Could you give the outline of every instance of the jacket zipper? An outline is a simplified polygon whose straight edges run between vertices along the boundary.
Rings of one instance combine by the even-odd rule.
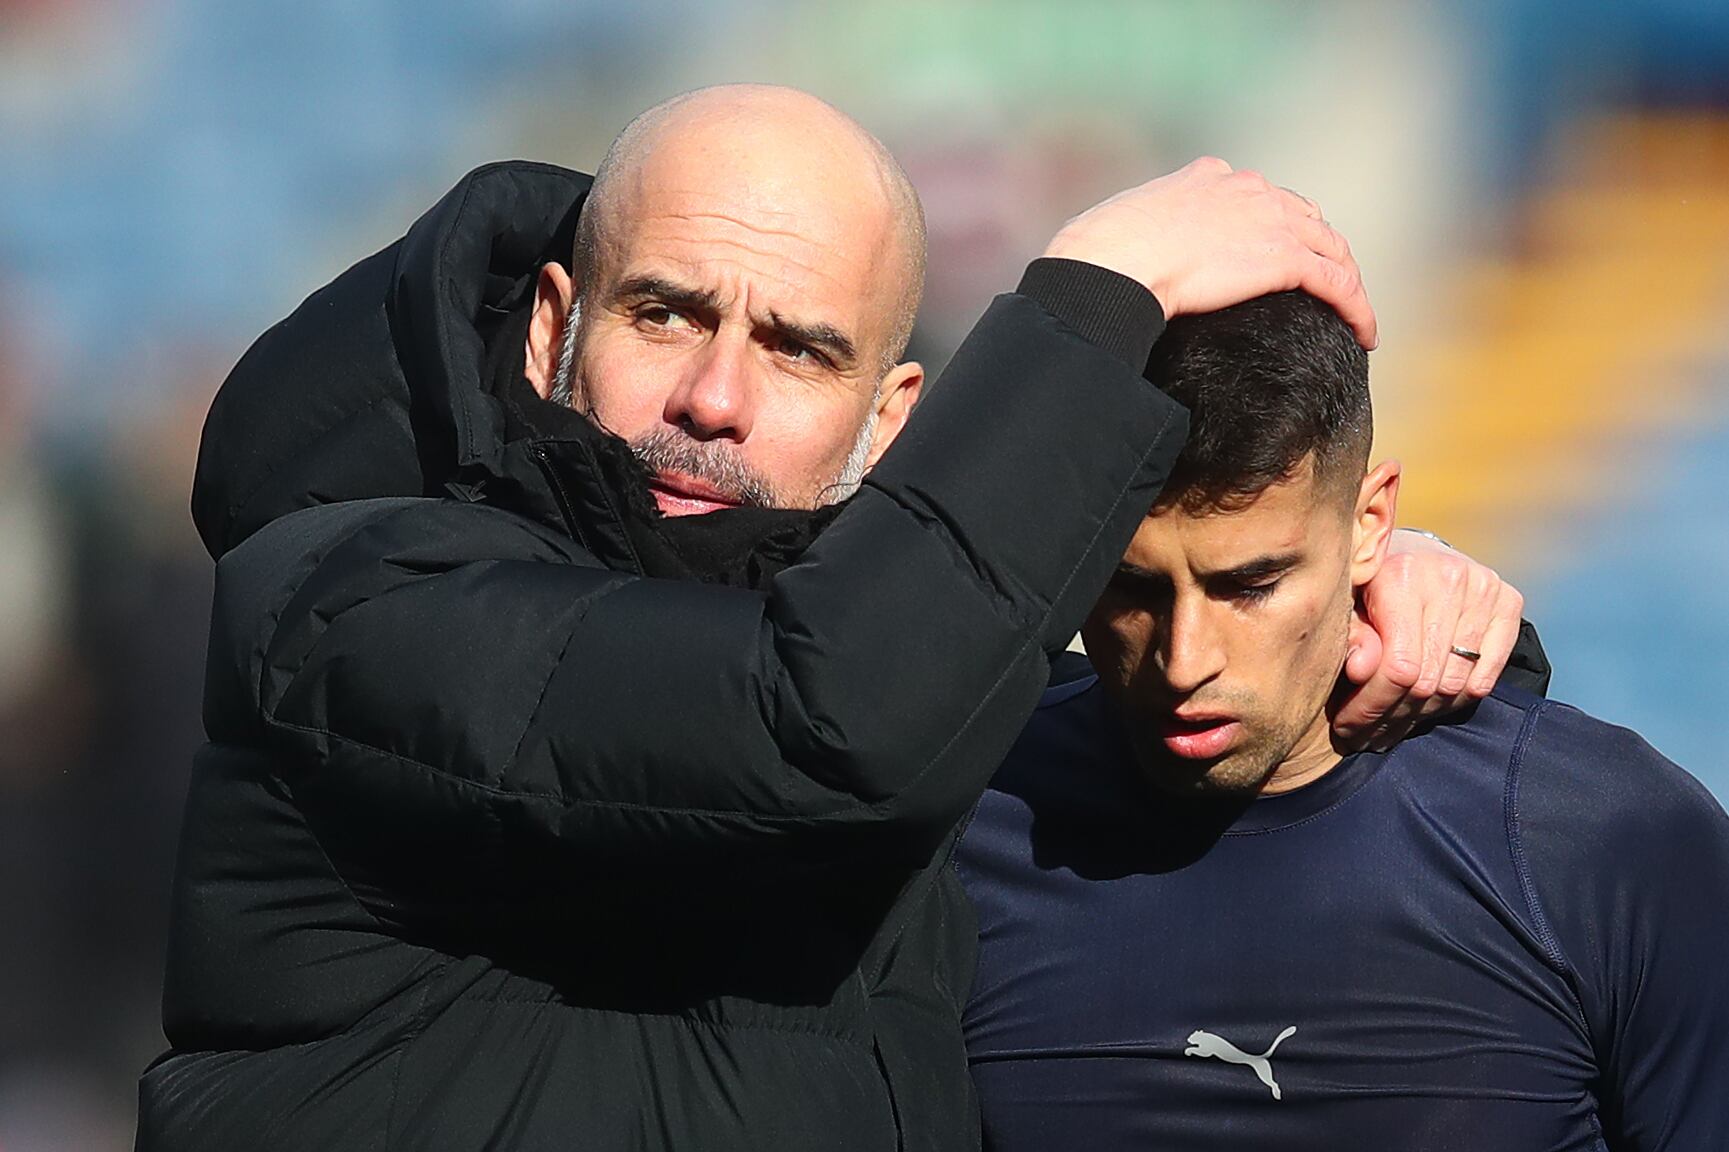
[[[584,549],[593,552],[594,548],[575,515],[569,495],[547,449],[537,445],[531,450],[535,461],[547,481],[568,531]]]

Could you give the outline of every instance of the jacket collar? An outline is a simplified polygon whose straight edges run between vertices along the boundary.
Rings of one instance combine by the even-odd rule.
[[[549,165],[513,162],[489,165],[470,173],[414,224],[401,243],[386,308],[397,358],[422,417],[415,422],[417,433],[459,481],[502,472],[501,452],[508,439],[504,410],[483,377],[488,363],[487,336],[508,316],[531,303],[538,269],[549,260],[566,261],[573,243],[577,216],[591,178]]]

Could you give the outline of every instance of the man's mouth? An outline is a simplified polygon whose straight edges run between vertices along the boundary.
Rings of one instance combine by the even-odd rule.
[[[1242,724],[1233,717],[1226,715],[1201,715],[1181,716],[1172,713],[1160,721],[1158,733],[1162,743],[1171,754],[1185,759],[1206,760],[1221,756],[1237,743],[1242,733]]]
[[[701,514],[739,506],[741,502],[702,480],[681,473],[658,472],[648,481],[648,486],[662,514],[669,517]]]

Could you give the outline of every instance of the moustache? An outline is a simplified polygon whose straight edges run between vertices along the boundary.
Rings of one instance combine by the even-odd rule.
[[[664,427],[630,442],[629,447],[640,463],[652,473],[678,473],[706,483],[727,499],[744,506],[772,508],[781,506],[772,484],[738,457],[737,450],[721,441],[702,441]]]

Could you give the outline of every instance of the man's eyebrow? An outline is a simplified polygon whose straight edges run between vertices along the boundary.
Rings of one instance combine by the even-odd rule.
[[[822,322],[800,322],[771,311],[769,324],[776,333],[822,352],[838,367],[850,368],[857,360],[856,347],[850,338],[835,326]]]
[[[719,294],[711,290],[678,283],[658,275],[646,274],[624,278],[613,290],[614,299],[624,302],[653,301],[677,308],[713,313],[721,312],[723,303]],[[802,322],[771,311],[766,327],[781,336],[820,351],[839,367],[848,368],[857,362],[857,349],[851,338],[834,325],[823,322]]]
[[[1154,581],[1167,582],[1169,578],[1164,574],[1143,568],[1128,561],[1124,560],[1119,562],[1116,571],[1118,576],[1138,581],[1150,582]]]
[[[1250,583],[1283,573],[1298,564],[1303,557],[1300,551],[1264,555],[1226,569],[1201,573],[1203,578],[1209,580],[1228,580],[1241,583]],[[1171,581],[1167,574],[1143,568],[1124,559],[1117,565],[1117,575],[1127,580],[1138,582],[1167,584]]]
[[[1167,597],[1172,593],[1173,582],[1167,574],[1146,569],[1125,560],[1119,563],[1110,581],[1111,587],[1121,593],[1159,598]]]
[[[1263,555],[1247,562],[1230,568],[1205,574],[1207,579],[1221,579],[1246,584],[1282,574],[1298,564],[1302,558],[1302,553],[1297,550],[1282,553]]]
[[[720,296],[711,290],[684,285],[656,275],[642,275],[625,278],[614,289],[614,299],[621,301],[643,301],[650,300],[680,308],[710,312],[720,311]]]

